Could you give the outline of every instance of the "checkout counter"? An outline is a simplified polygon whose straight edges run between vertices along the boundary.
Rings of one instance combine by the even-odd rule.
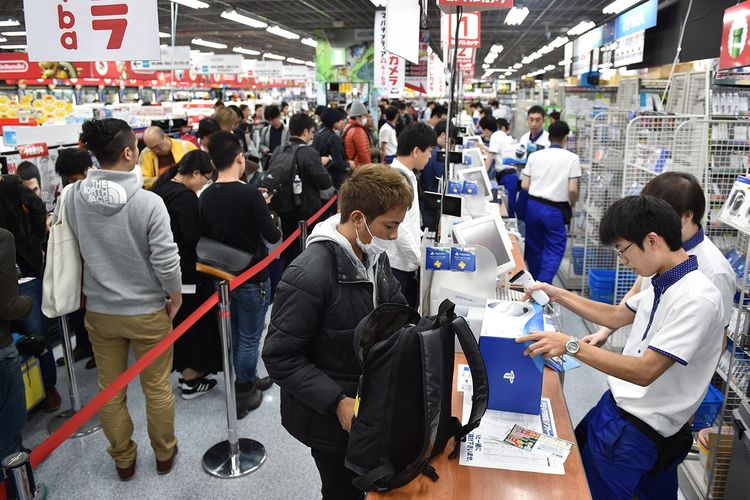
[[[404,487],[386,493],[368,492],[368,500],[424,499],[441,500],[464,498],[473,500],[524,499],[558,499],[562,500],[591,498],[578,446],[574,444],[563,464],[564,474],[525,472],[495,468],[461,465],[459,459],[448,459],[454,443],[450,442],[444,451],[430,463],[441,478],[435,482],[425,476],[420,476]],[[429,315],[444,298],[455,298],[456,293],[496,299],[517,299],[521,293],[510,289],[507,278],[524,268],[519,235],[508,234],[514,264],[510,267],[499,265],[497,274],[492,272],[494,264],[500,264],[502,251],[483,248],[477,244],[476,273],[442,272],[426,270],[423,264],[421,283],[422,315]],[[557,437],[575,443],[575,436],[562,388],[560,373],[546,366],[543,370],[541,397],[549,400]],[[464,396],[459,375],[459,366],[467,362],[462,352],[456,352],[453,381],[452,415],[462,417]],[[456,242],[451,230],[443,229],[442,246],[464,243],[467,247],[476,241]],[[484,215],[483,219],[495,217],[499,220],[504,207],[492,202],[490,216]],[[425,260],[427,247],[437,244],[428,240],[423,245]],[[447,220],[442,216],[441,225],[461,222]],[[466,318],[475,334],[479,334],[470,318]],[[485,264],[489,257],[493,261],[489,268]],[[460,301],[453,300],[457,303],[457,313],[460,314]],[[495,293],[494,297],[489,297],[487,293]],[[487,246],[494,246],[487,239]]]

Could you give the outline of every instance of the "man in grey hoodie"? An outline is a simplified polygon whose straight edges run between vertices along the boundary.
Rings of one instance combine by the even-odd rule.
[[[84,264],[83,291],[86,301],[86,322],[97,364],[100,389],[104,389],[126,370],[130,346],[138,359],[164,338],[171,329],[171,321],[182,303],[180,261],[177,247],[173,240],[168,213],[160,197],[142,189],[141,183],[133,171],[138,157],[137,141],[130,127],[121,119],[84,122],[81,138],[87,148],[96,155],[102,170],[91,170],[86,179],[67,187],[64,202],[66,218],[78,240]],[[174,397],[169,380],[172,364],[171,348],[141,373],[140,381],[145,396],[149,436],[156,458],[157,473],[164,474],[171,471],[177,447],[174,431]],[[133,424],[126,405],[126,391],[122,390],[99,411],[104,431],[111,445],[108,451],[114,459],[118,475],[124,482],[135,475],[136,445],[132,440]]]
[[[306,248],[285,271],[276,293],[268,332],[263,349],[263,358],[270,377],[281,386],[281,423],[292,435],[310,448],[320,474],[323,500],[353,500],[361,498],[363,493],[350,484],[354,473],[345,468],[344,459],[353,413],[357,384],[362,372],[354,350],[353,337],[355,326],[380,304],[406,302],[391,271],[385,249],[397,237],[400,225],[412,200],[411,190],[402,175],[394,169],[383,165],[362,166],[342,185],[339,196],[340,213],[316,225]]]

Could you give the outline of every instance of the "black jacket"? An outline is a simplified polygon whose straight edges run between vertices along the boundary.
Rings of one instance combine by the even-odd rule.
[[[43,201],[32,191],[23,185],[21,179],[15,175],[0,176],[0,228],[6,229],[12,233],[15,239],[15,246],[17,262],[25,276],[34,277],[42,277],[44,270],[44,261],[43,254],[46,237],[46,208]]]
[[[31,311],[32,303],[29,297],[18,295],[18,280],[16,270],[14,237],[10,232],[4,229],[0,229],[0,348],[6,347],[12,343],[11,330],[11,321],[20,320],[26,317]]]
[[[271,319],[263,350],[263,360],[271,378],[281,386],[281,409],[282,425],[296,438],[309,447],[333,453],[344,453],[349,436],[341,427],[335,412],[340,396],[355,397],[361,370],[354,351],[353,340],[354,330],[358,323],[374,309],[373,286],[361,270],[357,269],[343,249],[334,241],[319,241],[311,244],[290,266],[284,273],[275,295]],[[383,253],[378,261],[376,279],[378,291],[378,303],[406,303],[397,281],[393,278],[387,256]]]
[[[334,195],[333,182],[330,174],[322,164],[320,154],[314,147],[306,146],[303,141],[295,137],[291,137],[288,143],[292,146],[298,145],[297,156],[298,166],[303,184],[303,203],[301,209],[296,215],[305,218],[312,216],[323,204],[321,198],[328,199]]]
[[[313,143],[313,147],[319,152],[321,157],[329,156],[333,159],[327,166],[329,172],[333,181],[334,187],[338,190],[350,174],[350,165],[346,157],[343,145],[341,139],[333,130],[328,127],[322,127],[315,137]]]

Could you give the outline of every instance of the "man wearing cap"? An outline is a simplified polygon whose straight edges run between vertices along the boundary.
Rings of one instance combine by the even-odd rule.
[[[343,132],[343,142],[347,160],[354,161],[355,167],[368,164],[372,162],[370,140],[366,129],[368,112],[366,107],[359,101],[355,101],[350,104],[349,115],[350,119]]]

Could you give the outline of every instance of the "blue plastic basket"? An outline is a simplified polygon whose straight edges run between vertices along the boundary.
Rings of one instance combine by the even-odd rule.
[[[724,400],[722,392],[712,385],[709,385],[708,391],[703,401],[695,413],[693,422],[691,426],[693,433],[699,430],[713,425],[721,409]]]

